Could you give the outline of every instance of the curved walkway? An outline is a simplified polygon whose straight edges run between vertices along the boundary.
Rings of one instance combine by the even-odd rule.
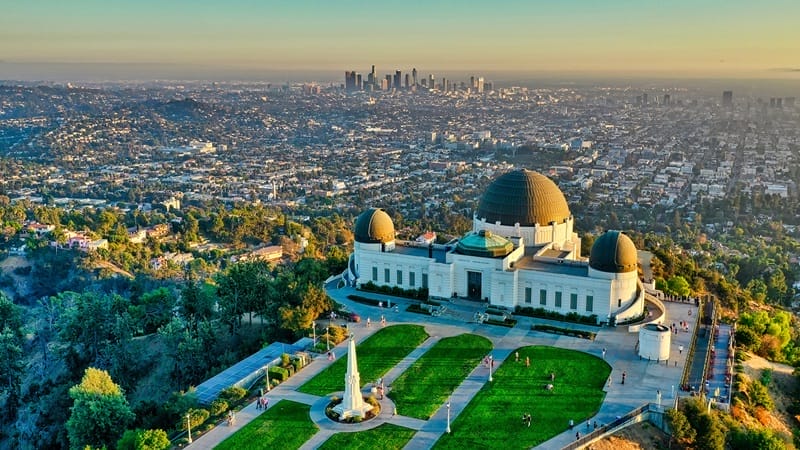
[[[447,313],[436,317],[407,312],[404,308],[415,301],[369,293],[365,295],[375,298],[384,298],[400,305],[398,312],[349,301],[347,295],[357,292],[352,288],[346,287],[337,289],[333,283],[325,287],[332,298],[363,317],[384,315],[389,325],[400,323],[423,324],[431,337],[392,368],[385,377],[388,385],[441,338],[464,333],[473,333],[490,339],[494,347],[492,355],[498,366],[518,347],[533,345],[545,345],[582,351],[602,358],[605,349],[605,359],[612,367],[610,382],[605,388],[606,396],[600,410],[591,420],[604,425],[648,402],[656,402],[660,391],[662,404],[672,404],[679,393],[679,384],[687,352],[678,353],[679,345],[688,348],[692,333],[673,335],[670,359],[665,363],[639,359],[635,349],[639,334],[627,332],[627,327],[605,328],[559,323],[562,327],[594,330],[598,334],[594,341],[560,335],[531,331],[531,324],[549,322],[542,319],[519,317],[516,327],[508,328],[470,322],[475,311],[485,309],[485,304],[459,300],[449,303]],[[393,416],[394,406],[386,396],[381,403],[382,411],[380,415],[357,429],[330,421],[324,414],[327,398],[300,393],[295,390],[330,364],[325,357],[315,359],[311,364],[267,394],[272,405],[283,397],[312,406],[312,418],[321,430],[302,446],[303,450],[318,448],[334,433],[360,431],[388,422],[418,431],[405,448],[411,450],[431,448],[447,429],[447,406],[443,405],[426,421],[398,415]],[[451,395],[451,424],[488,380],[488,368],[479,364]],[[191,445],[191,449],[211,449],[260,413],[251,403],[237,415],[237,424],[232,427],[216,427]],[[570,418],[565,417],[565,431],[537,447],[543,449],[560,448],[573,442],[576,430],[568,430],[567,423]],[[667,302],[664,323],[668,324],[686,317],[693,305]],[[380,327],[350,326],[357,342],[361,342]],[[337,358],[346,357],[347,346],[344,342],[335,348]],[[620,384],[623,371],[626,375],[626,385]]]

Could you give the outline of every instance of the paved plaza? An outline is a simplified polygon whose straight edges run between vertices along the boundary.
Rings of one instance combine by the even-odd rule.
[[[326,290],[334,300],[361,316],[363,320],[370,317],[374,323],[382,314],[387,318],[387,325],[404,324],[423,325],[430,337],[390,370],[384,378],[390,383],[442,338],[468,333],[487,337],[493,345],[492,355],[498,367],[516,348],[533,345],[544,345],[586,352],[601,358],[606,348],[605,360],[612,366],[610,381],[605,387],[606,395],[600,410],[591,420],[605,425],[647,403],[655,403],[660,390],[662,404],[673,404],[677,395],[688,395],[678,391],[688,351],[679,352],[679,345],[688,350],[695,325],[693,320],[689,331],[672,335],[670,360],[657,362],[640,359],[636,351],[638,333],[629,332],[627,326],[601,328],[555,322],[542,319],[515,316],[519,322],[512,328],[475,323],[471,320],[475,311],[484,309],[485,305],[465,300],[452,301],[441,316],[436,317],[406,312],[405,307],[415,301],[390,297],[384,298],[400,305],[398,310],[368,306],[347,299],[348,295],[356,293],[355,288],[337,288],[330,283]],[[394,405],[386,395],[381,402],[381,412],[379,416],[357,427],[333,422],[323,414],[330,396],[317,396],[298,392],[298,388],[331,364],[323,354],[289,379],[269,392],[270,407],[284,398],[311,406],[311,419],[320,429],[301,449],[316,449],[335,433],[361,431],[389,423],[418,431],[404,448],[413,450],[431,448],[446,430],[447,412],[444,403],[428,421],[404,416],[401,410],[394,415]],[[188,448],[199,450],[212,448],[244,426],[262,412],[252,403],[238,412],[236,422],[233,426],[220,425],[198,438]],[[479,364],[451,395],[451,424],[488,380],[488,368]],[[531,325],[540,323],[596,331],[597,335],[594,341],[567,336],[531,331]],[[693,304],[665,302],[666,311],[665,324],[696,317],[697,308]],[[543,449],[558,449],[574,441],[576,433],[565,426],[570,418],[564,417],[565,431],[537,447]],[[362,323],[349,326],[357,344],[382,327],[378,326],[367,327]],[[337,358],[346,357],[346,340],[334,349]],[[373,380],[361,380],[366,393]],[[380,294],[361,294],[382,299]],[[625,385],[621,384],[623,371],[626,375]]]

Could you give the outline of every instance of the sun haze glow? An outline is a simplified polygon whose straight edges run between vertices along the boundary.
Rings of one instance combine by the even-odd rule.
[[[443,1],[367,2],[348,0],[259,1],[255,0],[205,1],[39,0],[7,2],[0,17],[0,61],[7,64],[144,64],[175,67],[214,68],[235,73],[257,70],[344,70],[352,67],[363,71],[371,64],[387,67],[422,67],[441,70],[549,71],[620,74],[640,72],[673,76],[736,76],[778,74],[795,77],[800,66],[800,3],[796,0],[676,0],[658,3],[634,0],[608,0],[600,2],[579,0],[545,1],[534,0],[485,2]]]

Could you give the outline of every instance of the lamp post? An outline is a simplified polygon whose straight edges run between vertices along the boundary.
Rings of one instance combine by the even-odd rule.
[[[192,444],[191,428],[189,427],[191,426],[190,421],[190,414],[187,412],[186,416],[187,422],[188,444]]]
[[[493,367],[493,359],[492,355],[489,355],[489,376],[488,381],[491,382],[493,381],[492,373]]]
[[[316,322],[314,321],[312,321],[312,345],[315,345],[316,343],[316,337],[315,333],[316,329]]]
[[[450,422],[450,416],[451,404],[449,399],[446,405],[447,409],[447,424],[446,433],[450,434],[451,433]]]
[[[330,349],[330,344],[329,340],[330,326],[326,329],[326,344],[327,350],[329,353]]]

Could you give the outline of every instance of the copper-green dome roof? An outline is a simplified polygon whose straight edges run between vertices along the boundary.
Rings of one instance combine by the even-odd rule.
[[[386,243],[395,240],[395,231],[393,223],[388,214],[383,210],[379,208],[370,208],[358,216],[355,225],[355,241],[362,243]]]
[[[596,240],[592,247],[589,260],[590,267],[600,271],[611,273],[625,273],[637,270],[637,251],[635,246],[631,239],[620,231],[610,230],[605,233]]]
[[[499,177],[490,184],[480,200],[476,216],[480,219],[485,218],[487,223],[495,223],[499,221],[502,225],[513,226],[518,223],[522,226],[548,225],[552,222],[562,223],[571,216],[566,200],[562,192],[554,182],[540,173],[525,169],[509,172]]]
[[[485,257],[503,257],[509,254],[513,249],[513,244],[505,238],[493,234],[487,230],[482,230],[477,233],[468,234],[457,243],[456,249],[458,253],[472,256]]]

